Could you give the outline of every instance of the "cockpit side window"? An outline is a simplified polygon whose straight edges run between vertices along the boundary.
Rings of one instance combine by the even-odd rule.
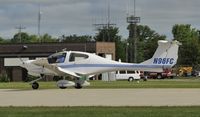
[[[66,53],[57,53],[55,54],[54,54],[48,57],[48,61],[50,64],[57,63],[64,63],[66,57]]]
[[[86,59],[89,57],[88,55],[76,53],[71,53],[70,55],[69,62],[72,62]]]

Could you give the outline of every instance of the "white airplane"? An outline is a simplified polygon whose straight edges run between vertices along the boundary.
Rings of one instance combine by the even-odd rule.
[[[39,76],[41,77],[29,83],[32,84],[32,88],[34,89],[38,89],[40,85],[36,82],[41,79],[42,79],[44,75],[61,76],[73,76],[73,78],[74,82],[66,80],[62,80],[57,82],[60,88],[65,88],[69,86],[73,86],[78,89],[90,84],[85,80],[88,78],[96,74],[107,72],[122,70],[135,70],[144,71],[161,72],[164,70],[162,69],[170,68],[176,64],[178,57],[178,50],[180,43],[177,41],[169,41],[162,40],[158,41],[158,47],[152,58],[148,60],[138,64],[130,63],[116,62],[118,61],[109,60],[105,58],[90,53],[75,51],[64,51],[53,54],[46,58],[34,60],[30,60],[24,61],[21,65],[21,67],[25,68],[28,70],[28,74],[35,76]]]

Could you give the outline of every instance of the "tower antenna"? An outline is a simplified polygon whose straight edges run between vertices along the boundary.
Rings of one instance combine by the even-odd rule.
[[[21,25],[15,28],[18,29],[18,33],[19,35],[18,36],[20,37],[18,37],[20,41],[21,44],[22,42],[21,33],[23,29],[26,29],[26,27],[24,27],[20,24]]]
[[[130,60],[128,61],[132,62],[137,63],[137,23],[140,23],[140,17],[136,17],[136,0],[134,0],[134,10],[133,15],[128,16],[127,19],[127,23],[129,23],[129,29],[128,27],[129,33],[129,43],[130,43],[129,47],[129,51],[131,52],[129,52],[130,58],[129,56]],[[134,58],[134,60],[131,59]]]
[[[111,41],[109,32],[109,28],[112,26],[115,26],[116,24],[111,23],[110,16],[110,0],[106,0],[109,1],[105,3],[109,4],[107,6],[107,15],[106,19],[107,19],[106,23],[100,23],[92,24],[95,26],[96,30],[101,30],[105,28],[106,28],[108,32],[107,31],[108,40],[106,41]],[[106,36],[104,34],[103,36],[103,41],[105,41],[104,37]]]

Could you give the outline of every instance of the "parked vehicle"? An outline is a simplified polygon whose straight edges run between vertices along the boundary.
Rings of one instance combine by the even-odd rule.
[[[141,78],[140,75],[140,71],[117,71],[116,76],[116,80],[128,80],[130,82],[135,80],[139,80]]]
[[[190,66],[186,66],[184,67],[179,67],[179,72],[178,70],[179,73],[178,74],[179,76],[188,77],[193,75],[192,72],[193,72],[193,68]]]
[[[143,71],[141,74],[141,78],[146,78],[144,77],[150,78],[152,78],[157,79],[155,78],[159,79],[168,78],[173,78],[177,75],[174,73],[172,73],[172,70],[167,69],[162,72],[145,72],[145,76]]]

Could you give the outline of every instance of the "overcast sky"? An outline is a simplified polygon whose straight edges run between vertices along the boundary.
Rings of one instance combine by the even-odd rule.
[[[62,35],[70,35],[74,34],[81,35],[95,35],[95,27],[91,24],[100,23],[107,23],[107,18],[108,0],[0,0],[0,36],[6,38],[11,38],[18,30],[14,28],[21,25],[27,28],[22,30],[31,34],[37,34],[37,24],[39,4],[41,8],[42,13],[41,20],[41,34],[48,33],[54,37],[58,37]],[[175,24],[191,24],[195,28],[200,29],[200,0],[136,0],[136,15],[141,17],[141,24],[150,26],[154,30],[160,34],[167,35],[168,40],[169,39],[173,38],[171,32],[172,26]],[[111,22],[116,24],[117,27],[119,27],[120,33],[124,39],[128,37],[126,18],[128,11],[131,13],[133,12],[133,0],[110,0],[110,6]]]

